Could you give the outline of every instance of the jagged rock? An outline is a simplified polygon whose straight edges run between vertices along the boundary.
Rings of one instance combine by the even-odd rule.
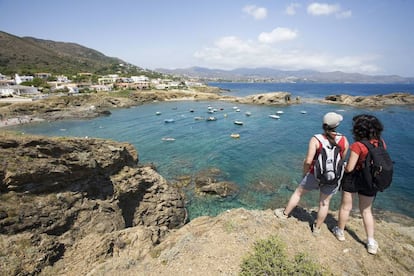
[[[3,132],[0,136],[0,252],[11,252],[3,258],[0,270],[22,275],[38,273],[45,266],[50,265],[64,257],[65,252],[78,244],[84,238],[93,235],[101,236],[105,234],[114,233],[127,227],[138,226],[145,229],[146,239],[143,243],[154,245],[160,242],[170,230],[181,226],[187,221],[187,214],[184,205],[184,196],[174,188],[150,166],[138,166],[138,154],[131,144],[98,139],[70,138],[51,138],[32,136],[19,136]],[[26,249],[34,252],[23,262],[17,257],[23,255]],[[106,252],[112,251],[115,244],[109,245],[104,241],[102,250]],[[17,237],[22,237],[22,243],[12,242]],[[104,257],[112,255],[108,253]]]
[[[165,179],[150,167],[132,168],[125,167],[120,173],[113,177],[113,181],[118,183],[115,187],[118,200],[123,212],[127,227],[139,225],[152,226],[166,226],[166,229],[172,229],[183,225],[187,218],[187,213],[184,204],[184,196],[175,189],[172,189]],[[161,231],[162,235],[166,234]]]
[[[238,102],[248,104],[254,104],[273,105],[285,105],[295,103],[297,103],[297,101],[292,101],[291,97],[291,93],[285,92],[272,92],[274,93],[269,93],[252,95],[237,99]]]
[[[414,105],[414,95],[407,93],[393,93],[385,95],[361,96],[352,96],[343,94],[341,95],[330,95],[324,98],[323,102],[328,103],[341,104],[354,106],[373,107],[382,107],[390,105]]]
[[[238,188],[236,184],[232,182],[229,182],[223,181],[221,182],[211,183],[203,186],[198,189],[199,194],[200,193],[213,194],[217,195],[221,197],[233,196],[234,195],[238,192]]]
[[[197,193],[200,194],[204,194],[217,195],[221,197],[233,196],[233,195],[237,194],[238,191],[238,187],[235,183],[227,181],[217,181],[216,179],[208,177],[197,177],[195,180],[195,188]]]

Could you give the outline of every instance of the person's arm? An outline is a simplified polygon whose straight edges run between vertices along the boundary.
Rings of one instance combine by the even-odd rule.
[[[312,163],[317,150],[319,146],[319,141],[314,137],[312,137],[309,142],[307,154],[303,164],[303,175],[304,175],[309,172],[310,167]]]
[[[345,159],[348,151],[349,149],[349,143],[346,137],[345,138],[345,148],[343,152],[342,158]]]
[[[345,172],[349,173],[353,171],[355,168],[359,158],[359,155],[353,151],[351,151],[347,164],[345,168]]]

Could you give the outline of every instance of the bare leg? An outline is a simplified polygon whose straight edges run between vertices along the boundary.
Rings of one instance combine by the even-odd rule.
[[[359,205],[360,211],[362,216],[366,234],[368,239],[373,239],[374,237],[374,226],[375,224],[374,219],[372,213],[372,204],[374,197],[370,197],[362,195],[359,195]]]
[[[291,196],[287,205],[284,211],[285,216],[286,215],[289,215],[292,210],[297,206],[302,196],[308,192],[309,191],[304,189],[300,186],[298,187],[297,187],[295,191]]]
[[[320,227],[324,221],[327,215],[329,210],[329,206],[330,200],[332,197],[332,195],[327,195],[323,193],[320,193],[319,206],[319,208],[315,225],[316,227],[317,228],[321,228]]]
[[[347,222],[349,218],[350,211],[352,210],[353,198],[353,193],[343,191],[342,193],[342,197],[341,204],[339,211],[338,226],[341,230],[344,230]]]

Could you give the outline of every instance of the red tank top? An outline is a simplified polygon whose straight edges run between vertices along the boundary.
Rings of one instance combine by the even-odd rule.
[[[350,146],[350,150],[353,152],[355,152],[359,157],[355,168],[356,170],[360,170],[361,169],[364,162],[368,153],[368,150],[366,146],[362,143],[358,141],[356,141]],[[378,147],[378,139],[373,139],[369,141],[372,144],[376,147]],[[386,150],[386,145],[383,139],[382,141],[384,147]]]

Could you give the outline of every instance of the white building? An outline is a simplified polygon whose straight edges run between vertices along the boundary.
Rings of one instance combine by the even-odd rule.
[[[143,75],[139,76],[131,76],[131,79],[134,81],[132,82],[138,83],[145,82],[149,82],[149,78],[146,76]]]
[[[7,86],[1,86],[0,89],[0,96],[3,97],[8,97],[16,95],[17,96],[34,96],[40,94],[40,93],[36,87],[32,87],[20,85],[11,85]]]

